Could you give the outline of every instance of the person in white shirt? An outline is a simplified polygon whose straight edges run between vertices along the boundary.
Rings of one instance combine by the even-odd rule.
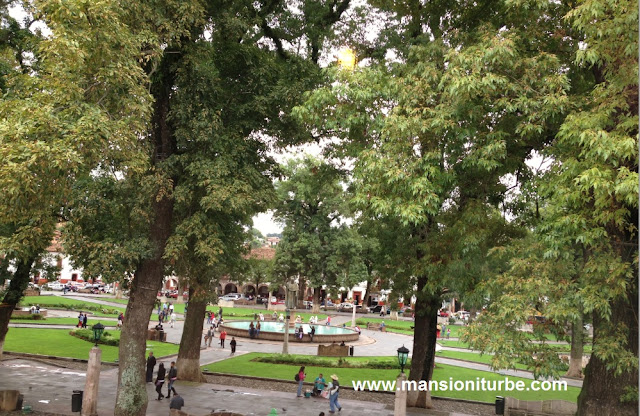
[[[175,312],[172,311],[171,315],[170,316],[170,327],[173,328],[176,321],[176,316]]]

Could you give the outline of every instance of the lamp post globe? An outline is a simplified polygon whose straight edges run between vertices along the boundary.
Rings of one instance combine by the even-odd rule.
[[[401,373],[404,373],[404,368],[408,359],[409,351],[404,345],[397,350],[398,358],[398,362],[401,368]]]
[[[92,330],[94,335],[95,346],[97,346],[100,339],[105,328],[101,323],[98,323],[92,326]]]

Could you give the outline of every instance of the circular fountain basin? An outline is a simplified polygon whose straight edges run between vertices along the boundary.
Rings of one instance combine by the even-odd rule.
[[[315,327],[314,343],[323,343],[357,341],[360,335],[354,330],[348,328],[328,326],[317,324],[296,324],[290,323],[289,330],[289,342],[311,342],[310,336],[311,326]],[[261,321],[261,328],[257,339],[268,340],[284,341],[285,324],[281,322]],[[220,327],[225,329],[228,336],[244,337],[249,338],[249,328],[251,321],[227,321]],[[295,338],[295,331],[301,326],[303,327],[304,335],[302,340]]]

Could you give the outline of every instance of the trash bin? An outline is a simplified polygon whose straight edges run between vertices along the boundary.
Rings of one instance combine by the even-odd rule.
[[[505,400],[503,396],[496,396],[495,405],[495,414],[500,415],[504,415],[505,407]]]
[[[16,409],[14,409],[19,411],[22,410],[24,398],[24,395],[20,394],[19,393],[16,407]]]
[[[73,390],[72,399],[72,412],[80,412],[82,407],[83,393],[83,391],[79,390]]]
[[[354,356],[354,346],[350,346],[349,349],[349,354],[350,356]]]
[[[158,331],[158,341],[163,342],[165,339],[165,332],[163,331]]]

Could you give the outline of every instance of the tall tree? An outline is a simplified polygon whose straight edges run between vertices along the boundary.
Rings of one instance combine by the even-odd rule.
[[[120,172],[108,179],[119,187],[135,187],[137,200],[133,214],[140,219],[133,224],[139,232],[134,236],[140,239],[133,252],[124,252],[117,240],[105,241],[102,234],[87,226],[91,222],[78,219],[86,225],[78,230],[95,248],[105,243],[122,264],[121,258],[129,259],[133,280],[120,347],[121,365],[116,415],[144,414],[147,402],[144,379],[144,335],[155,297],[164,276],[172,270],[172,259],[192,246],[209,262],[212,255],[224,253],[224,244],[219,245],[220,234],[205,237],[189,229],[201,221],[218,221],[226,217],[214,213],[230,214],[240,222],[251,213],[268,206],[270,179],[274,173],[273,162],[266,155],[266,137],[275,138],[277,144],[294,143],[309,135],[298,129],[289,116],[289,109],[316,80],[316,64],[325,39],[331,35],[332,25],[339,19],[349,2],[308,2],[301,8],[282,2],[242,2],[233,3],[171,2],[158,9],[144,2],[128,3],[126,10],[132,12],[121,23],[141,26],[162,39],[163,49],[154,59],[143,63],[153,101],[148,130],[141,136],[148,151],[148,170],[140,172]],[[90,216],[91,212],[82,206],[93,203],[81,197],[75,210]],[[302,57],[293,52],[292,44],[299,44]],[[94,252],[79,261],[83,262],[98,254]],[[120,240],[128,234],[119,232]]]
[[[394,46],[401,59],[396,65],[384,62],[354,72],[336,71],[332,84],[315,92],[298,114],[311,124],[329,134],[338,134],[347,141],[342,152],[355,157],[356,202],[369,216],[391,216],[401,224],[405,239],[413,248],[412,262],[407,263],[407,288],[417,286],[416,319],[411,376],[414,380],[429,380],[433,366],[436,332],[436,316],[444,289],[472,287],[478,276],[484,276],[483,266],[488,249],[509,237],[513,231],[500,215],[499,209],[505,198],[506,188],[501,179],[510,173],[520,180],[527,179],[525,162],[532,149],[541,148],[556,128],[568,103],[566,95],[567,77],[560,69],[563,62],[555,53],[554,43],[544,38],[557,23],[546,18],[563,10],[563,5],[548,5],[540,9],[523,9],[496,0],[464,5],[454,2],[410,3],[371,2],[383,10],[396,12],[399,19],[394,27],[401,37],[381,37],[379,48]],[[429,394],[411,394],[409,401],[412,405],[431,407]],[[402,38],[410,41],[405,47],[392,41]],[[528,28],[531,21],[537,22],[534,34]],[[355,48],[369,54],[371,48]],[[532,38],[539,42],[532,48]]]
[[[20,23],[7,14],[8,6],[17,2],[2,2],[0,36],[2,55],[0,67],[0,85],[3,95],[0,105],[0,184],[5,191],[0,197],[0,208],[3,214],[0,224],[0,250],[5,272],[12,264],[11,286],[3,296],[0,317],[0,353],[7,330],[11,311],[19,300],[36,263],[52,240],[56,224],[62,220],[62,210],[68,200],[76,179],[90,172],[105,160],[128,160],[133,170],[140,161],[136,146],[149,112],[150,97],[145,88],[143,74],[138,62],[147,58],[155,51],[152,39],[141,39],[139,30],[119,24],[123,10],[114,3],[88,4],[74,1],[62,3],[45,1],[31,4],[25,1],[25,20]],[[44,40],[33,23],[46,24],[50,33]]]
[[[301,160],[291,160],[285,169],[285,179],[277,184],[279,203],[274,212],[274,217],[285,225],[281,242],[277,247],[274,263],[274,273],[282,281],[298,278],[300,285],[308,285],[314,289],[314,311],[317,311],[320,303],[320,293],[323,287],[338,288],[342,286],[351,287],[353,276],[359,276],[357,282],[365,280],[362,275],[362,262],[356,259],[359,255],[360,247],[356,237],[344,223],[349,216],[348,200],[341,181],[342,175],[336,168],[325,162],[311,157],[307,157]]]

